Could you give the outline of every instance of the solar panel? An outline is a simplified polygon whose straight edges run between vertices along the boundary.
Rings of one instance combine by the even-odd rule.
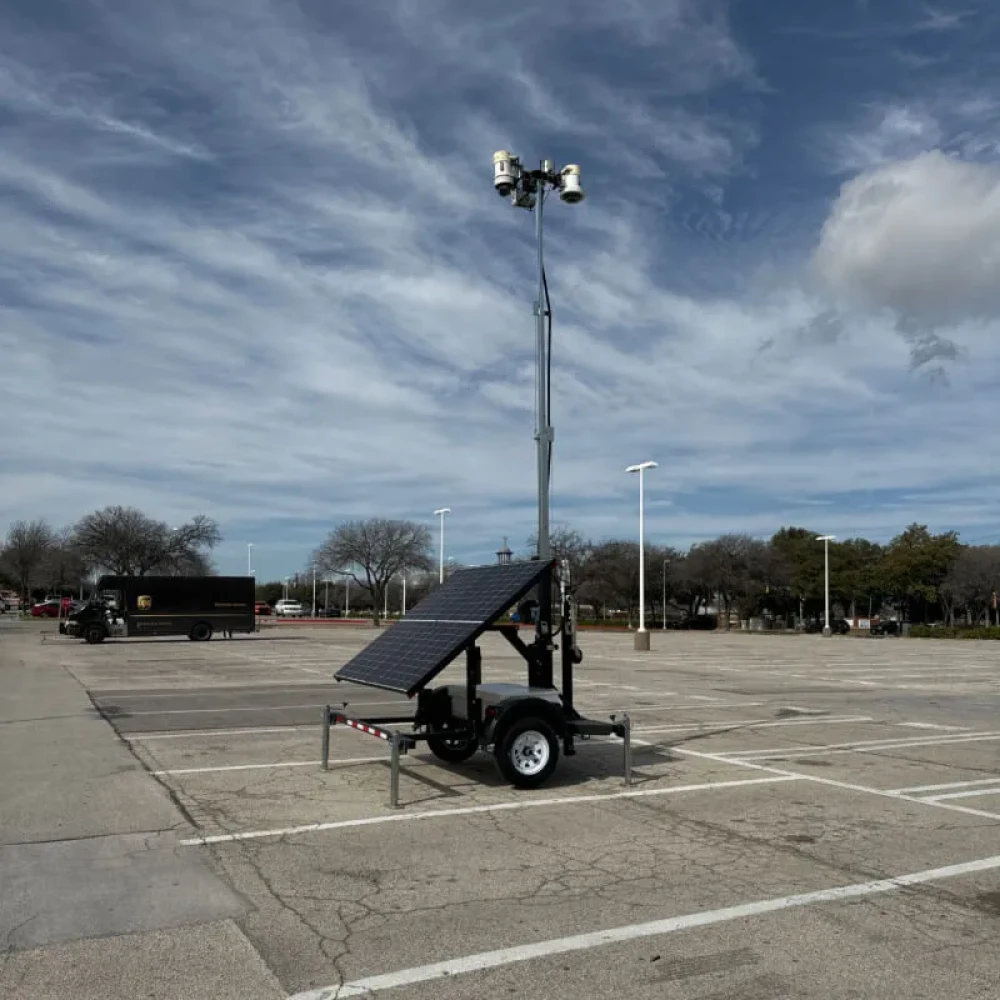
[[[456,570],[443,584],[415,606],[396,624],[386,630],[335,673],[337,679],[413,695],[439,673],[492,623],[534,587],[551,564],[537,561]]]

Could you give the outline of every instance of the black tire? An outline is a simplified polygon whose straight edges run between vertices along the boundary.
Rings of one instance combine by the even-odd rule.
[[[444,736],[433,736],[428,738],[427,744],[432,753],[441,760],[450,763],[461,763],[472,757],[478,749],[478,744],[475,739],[467,740],[454,740]]]
[[[94,644],[102,642],[106,637],[106,631],[101,625],[91,625],[86,628],[83,635],[85,642],[89,644]]]
[[[192,627],[189,638],[194,641],[206,641],[210,639],[213,631],[211,625],[205,622],[199,622]]]
[[[501,776],[516,788],[529,789],[540,787],[551,775],[557,766],[559,755],[559,738],[552,726],[540,717],[527,717],[514,723],[502,733],[494,749],[495,760]]]

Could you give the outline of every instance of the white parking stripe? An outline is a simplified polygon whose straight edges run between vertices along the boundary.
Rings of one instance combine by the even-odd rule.
[[[686,731],[722,728],[733,726],[742,726],[756,729],[763,728],[811,725],[841,724],[873,721],[871,716],[847,716],[843,717],[830,717],[774,721],[769,719],[722,720],[702,723],[695,725],[673,724],[658,726],[639,726],[636,730],[646,733],[677,731]]]
[[[995,731],[960,735],[919,738],[913,737],[900,737],[882,740],[854,741],[846,743],[815,746],[804,744],[796,746],[765,749],[763,750],[721,751],[729,756],[747,760],[762,759],[773,756],[810,756],[841,752],[860,752],[917,746],[932,746],[1000,738],[1000,732]]]
[[[141,716],[204,714],[225,714],[237,712],[264,712],[297,709],[314,709],[321,713],[323,706],[323,702],[317,700],[316,702],[280,705],[235,707],[174,709],[133,711],[125,709],[126,717]]]
[[[761,772],[798,778],[813,783],[844,790],[863,793],[962,813],[1000,821],[1000,814],[963,806],[936,802],[930,799],[907,795],[896,792],[789,770],[771,765],[761,764],[713,753],[693,750],[686,747],[673,746],[671,751],[684,755],[743,767]]]
[[[762,900],[711,910],[494,950],[361,979],[343,984],[294,994],[289,1000],[339,1000],[496,968],[522,962],[575,952],[588,951],[595,948],[758,916],[798,907],[856,899],[899,890],[909,887],[1000,868],[1000,855],[988,858],[866,882]]]
[[[906,794],[937,791],[942,791],[952,789],[983,785],[1000,784],[1000,777],[985,779],[980,779],[965,781],[930,785],[916,786],[891,790],[897,793]]]
[[[166,776],[253,770],[285,768],[309,766],[320,767],[321,762],[317,760],[311,761],[294,761],[270,763],[214,766],[158,770],[150,772],[153,776]],[[338,759],[332,758],[328,761],[330,765],[349,765],[387,759],[383,756],[369,756],[354,758]]]
[[[976,790],[970,790],[932,796],[927,797],[929,801],[938,802],[955,799],[975,797],[985,795],[993,795],[1000,794],[1000,785],[996,786],[983,788]]]
[[[748,707],[758,707],[766,703],[759,701],[721,703],[709,705],[701,704],[685,704],[669,703],[649,705],[641,704],[628,709],[629,714],[634,717],[637,713],[651,711],[706,710],[713,711],[717,710]]]
[[[964,726],[948,725],[926,722],[900,722],[894,724],[900,727],[904,727],[933,730],[956,731],[969,731],[970,727]]]
[[[395,813],[354,819],[308,824],[291,828],[259,830],[188,838],[180,841],[183,846],[196,846],[292,835],[356,827],[434,819],[535,808],[595,803],[622,799],[656,797],[667,795],[776,783],[797,779],[791,777],[782,776],[756,779],[744,779],[652,789],[631,790],[613,793],[569,796],[540,799],[519,799],[503,802],[457,808]]]
[[[193,730],[181,732],[165,732],[145,733],[139,732],[121,733],[122,738],[131,741],[145,741],[167,739],[189,739],[201,737],[210,738],[227,735],[260,734],[319,729],[319,722],[315,726],[301,725],[294,725],[271,727],[258,727],[239,729],[215,729]]]

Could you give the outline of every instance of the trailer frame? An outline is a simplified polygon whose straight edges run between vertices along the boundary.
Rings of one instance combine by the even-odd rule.
[[[559,572],[561,617],[557,631],[539,631],[532,645],[522,641],[517,623],[490,623],[485,631],[498,632],[526,660],[528,685],[483,684],[481,650],[475,639],[465,646],[465,684],[420,689],[416,694],[416,711],[411,715],[381,714],[364,718],[350,714],[350,701],[343,701],[340,708],[323,705],[321,725],[321,769],[329,770],[330,727],[340,724],[390,744],[390,808],[399,808],[399,760],[424,741],[434,754],[447,763],[459,764],[481,750],[493,753],[502,775],[518,788],[537,788],[550,776],[558,760],[560,743],[565,757],[576,755],[576,741],[598,736],[615,736],[623,740],[624,784],[632,785],[631,718],[627,712],[613,714],[606,720],[582,717],[574,706],[573,672],[584,657],[576,642],[576,604],[569,582],[568,568],[564,561]],[[561,652],[561,691],[554,684],[552,652]],[[520,750],[507,743],[520,737],[523,745]],[[545,570],[550,586],[555,563]],[[527,726],[525,733],[511,733],[516,726]],[[512,762],[520,752],[521,767]],[[536,736],[544,738],[543,748]]]

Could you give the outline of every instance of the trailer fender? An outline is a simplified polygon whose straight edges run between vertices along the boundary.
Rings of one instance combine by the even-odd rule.
[[[566,720],[561,706],[544,699],[527,696],[508,699],[487,709],[482,745],[496,744],[502,737],[505,731],[521,719],[532,717],[546,719],[561,740],[566,736]]]

